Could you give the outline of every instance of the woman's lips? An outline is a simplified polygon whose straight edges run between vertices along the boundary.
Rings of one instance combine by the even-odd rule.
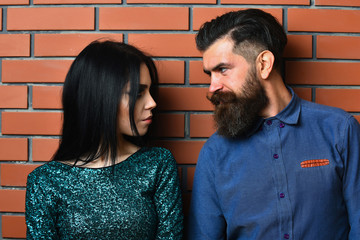
[[[152,116],[148,116],[150,117],[145,118],[143,121],[150,124],[152,121]]]

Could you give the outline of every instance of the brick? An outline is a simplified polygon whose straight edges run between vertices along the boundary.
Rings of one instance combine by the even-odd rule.
[[[27,108],[27,86],[16,86],[0,85],[0,108]]]
[[[278,5],[282,4],[287,5],[310,5],[310,0],[221,0],[221,4],[269,4]]]
[[[360,123],[360,115],[354,115],[355,119]]]
[[[213,107],[211,103],[206,99],[206,95],[209,89],[205,88],[193,88],[163,87],[159,87],[158,110],[166,110],[189,111],[212,111]]]
[[[0,212],[25,212],[25,190],[14,190],[0,189]]]
[[[316,0],[315,5],[320,6],[360,6],[360,2],[357,0]]]
[[[121,4],[122,2],[122,0],[33,0],[34,5],[39,4],[44,4],[44,5],[48,4],[52,5],[59,4],[109,4],[116,3]]]
[[[190,61],[189,66],[189,80],[190,84],[210,84],[210,79],[209,75],[205,74],[203,70],[203,62],[201,61]]]
[[[349,10],[327,9],[311,9],[289,8],[288,11],[288,31],[296,31],[319,32],[360,32],[360,25],[353,23],[360,22],[360,15],[358,14],[358,10]]]
[[[195,164],[197,161],[198,155],[205,141],[170,141],[162,140],[156,142],[156,146],[159,146],[164,147],[170,150],[173,154],[178,164]]]
[[[9,8],[7,11],[7,30],[94,30],[95,26],[94,22],[95,12],[94,7],[58,7],[56,8],[52,7],[45,7],[41,8]]]
[[[189,9],[184,7],[112,7],[106,8],[100,8],[99,13],[99,26],[100,30],[189,30]]]
[[[2,60],[2,82],[9,83],[25,82],[32,83],[60,83],[64,82],[67,73],[73,60]],[[18,70],[21,69],[21,71]]]
[[[184,84],[185,74],[185,65],[184,61],[156,61],[155,63],[158,71],[159,79],[159,83],[162,84]]]
[[[297,62],[286,62],[286,76],[285,80],[288,84],[323,85],[355,85],[359,84],[358,79],[353,77],[357,75],[360,63],[354,62]]]
[[[0,5],[29,5],[29,0],[0,0]]]
[[[13,57],[30,56],[30,35],[28,34],[0,34],[0,57]]]
[[[62,96],[62,86],[34,86],[33,89],[33,98],[32,105],[34,109],[60,109],[62,108],[62,104],[61,100]]]
[[[142,50],[154,56],[173,57],[201,57],[200,52],[196,49],[195,40],[195,34],[128,34],[128,42],[136,46]]]
[[[176,4],[182,3],[189,4],[216,4],[216,0],[127,0],[127,3],[130,4],[148,3],[154,4],[155,3],[159,3]]]
[[[42,162],[51,160],[52,158],[59,146],[60,141],[59,139],[39,138],[34,138],[32,141],[32,160],[35,161],[42,161]]]
[[[288,42],[284,52],[284,57],[291,58],[312,58],[312,36],[310,35],[288,35]]]
[[[344,36],[317,36],[317,58],[327,58],[348,59],[360,59],[360,37]]]
[[[360,111],[360,105],[358,104],[360,101],[360,89],[316,89],[316,102],[322,104],[336,107],[344,109],[344,110],[352,112]]]
[[[296,94],[301,98],[305,100],[310,101],[312,100],[312,89],[310,88],[304,88],[294,87],[293,89]]]
[[[187,190],[192,190],[194,177],[195,171],[195,167],[188,167],[187,170]]]
[[[62,121],[62,113],[58,112],[2,112],[2,134],[10,134],[33,135],[58,135],[61,133]]]
[[[0,161],[27,161],[28,159],[28,142],[27,138],[0,138]]]
[[[109,39],[117,41],[122,41],[124,35],[120,34],[101,34],[85,33],[83,34],[35,34],[34,47],[34,52],[35,56],[77,56],[87,45],[96,40],[101,39]]]
[[[212,114],[191,114],[190,117],[190,137],[209,137],[216,131],[215,124]]]
[[[197,7],[199,8],[193,8],[193,28],[194,30],[198,30],[202,24],[216,17],[231,11],[235,11],[240,10],[245,8],[203,8]],[[282,9],[261,9],[271,14],[278,19],[279,22],[282,23]]]
[[[1,186],[19,186],[24,187],[26,186],[27,178],[28,174],[34,170],[35,168],[39,166],[40,165],[10,164],[0,164],[0,178]]]
[[[155,114],[154,123],[155,135],[159,137],[184,137],[185,135],[185,118],[184,114]]]
[[[1,220],[2,222],[2,237],[5,238],[26,238],[26,227],[25,216],[24,216],[23,216],[3,215]]]

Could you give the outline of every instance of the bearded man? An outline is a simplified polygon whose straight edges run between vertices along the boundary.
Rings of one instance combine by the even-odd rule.
[[[360,125],[351,115],[340,109],[320,105],[300,99],[284,82],[282,77],[283,51],[287,42],[286,35],[282,27],[274,17],[260,10],[250,9],[225,14],[203,25],[197,34],[196,41],[198,49],[202,52],[204,72],[211,76],[208,99],[215,105],[214,117],[218,131],[209,138],[200,153],[195,173],[189,221],[189,240],[215,240],[219,239],[242,240],[271,240],[275,239],[328,240],[360,239]]]

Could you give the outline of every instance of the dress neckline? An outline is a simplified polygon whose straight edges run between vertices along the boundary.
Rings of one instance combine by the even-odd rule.
[[[64,166],[71,168],[81,169],[94,170],[94,171],[99,170],[103,170],[115,167],[116,166],[118,166],[130,161],[135,156],[141,152],[143,152],[145,149],[145,147],[141,147],[143,148],[140,148],[132,154],[125,159],[124,160],[112,165],[101,167],[94,167],[96,168],[87,167],[83,165],[78,165],[68,164],[64,162],[56,161],[57,160],[51,161]]]

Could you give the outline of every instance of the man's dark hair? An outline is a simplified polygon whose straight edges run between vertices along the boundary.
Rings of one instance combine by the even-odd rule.
[[[111,41],[95,41],[86,47],[76,58],[72,64],[66,77],[63,89],[62,101],[64,114],[61,143],[52,160],[71,161],[81,161],[87,163],[101,157],[110,158],[114,163],[118,152],[118,121],[119,103],[126,91],[127,84],[130,84],[129,101],[129,115],[131,128],[135,136],[139,136],[134,119],[134,111],[135,103],[138,97],[140,81],[140,65],[145,64],[149,70],[152,83],[157,82],[157,72],[154,63],[151,58],[132,46],[124,43]]]
[[[217,40],[227,36],[234,41],[234,52],[242,55],[249,62],[253,61],[261,51],[268,50],[272,52],[275,57],[274,68],[280,70],[282,63],[282,57],[285,46],[287,42],[287,38],[283,28],[276,19],[270,14],[258,9],[249,9],[245,10],[235,11],[227,13],[203,24],[196,37],[197,48],[201,51],[205,51]]]

